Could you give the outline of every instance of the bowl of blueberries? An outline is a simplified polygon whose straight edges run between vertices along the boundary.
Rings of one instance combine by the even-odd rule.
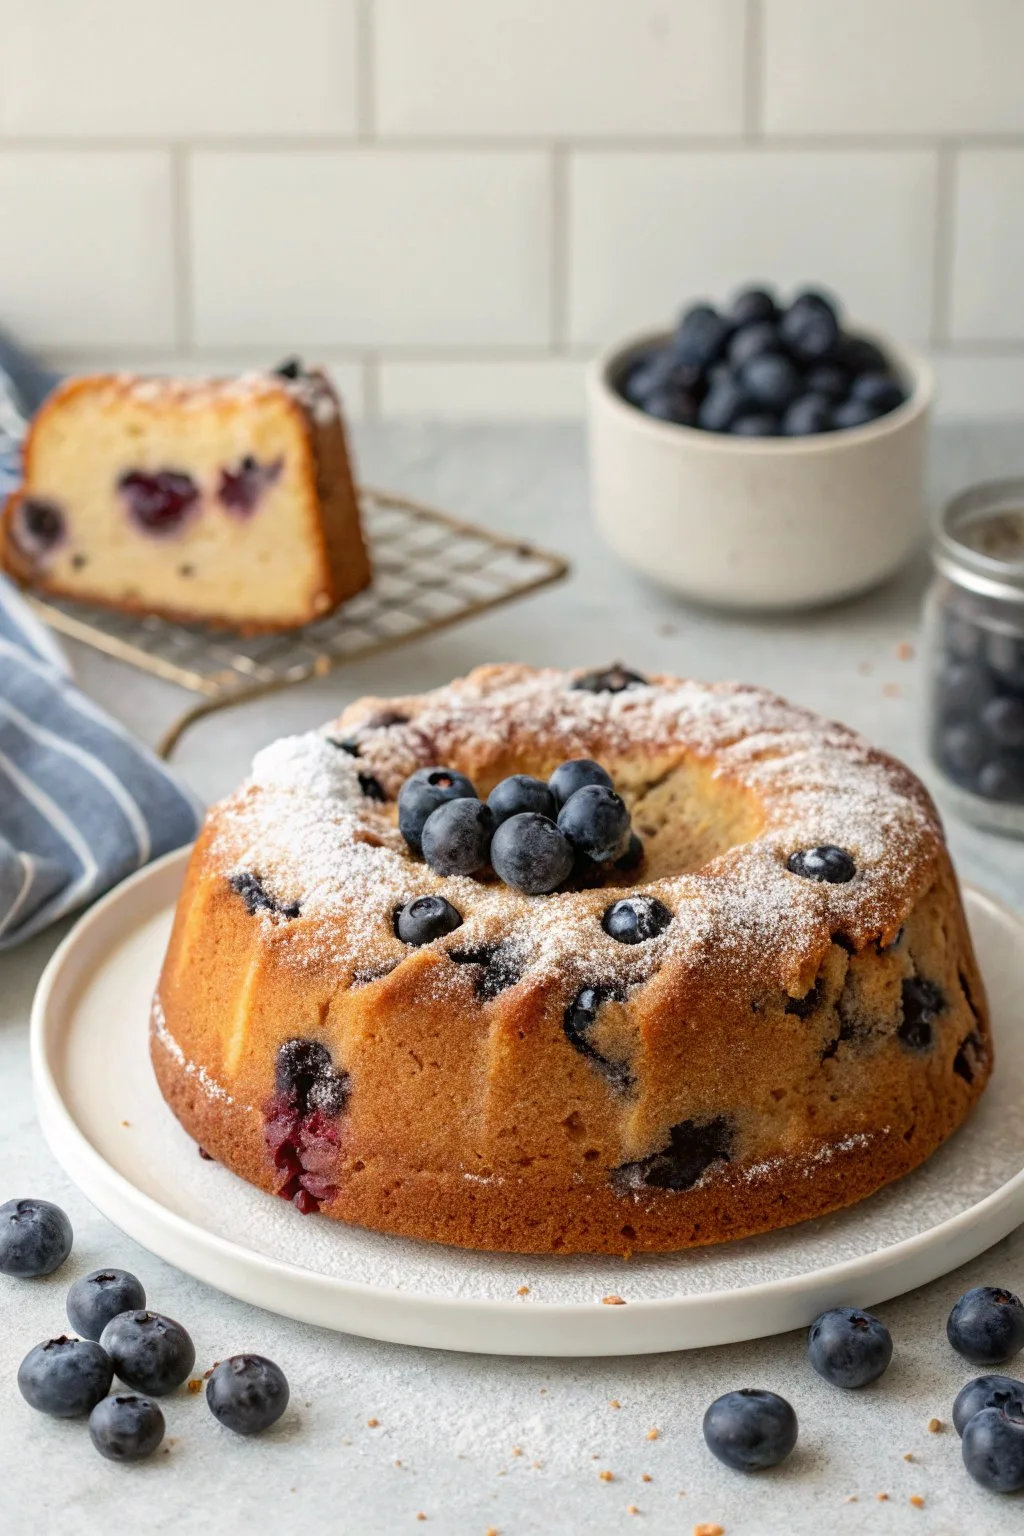
[[[592,363],[588,375],[588,411],[593,509],[599,531],[615,552],[644,574],[690,599],[727,607],[778,610],[814,606],[865,591],[897,571],[924,534],[924,464],[933,379],[926,365],[892,342],[846,323],[836,299],[818,290],[803,289],[787,299],[765,286],[746,287],[720,308],[702,301],[685,308],[674,331],[643,334],[609,349]]]

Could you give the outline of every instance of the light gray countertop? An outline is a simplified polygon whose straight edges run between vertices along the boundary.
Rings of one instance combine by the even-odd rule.
[[[945,1344],[944,1320],[952,1301],[972,1283],[997,1283],[1024,1290],[1024,1228],[964,1270],[879,1310],[893,1332],[897,1354],[884,1382],[860,1394],[839,1394],[808,1370],[801,1335],[686,1354],[576,1362],[463,1356],[374,1343],[305,1327],[229,1300],[148,1255],[97,1214],[57,1167],[34,1124],[26,1027],[32,991],[58,934],[0,959],[0,1198],[37,1194],[65,1205],[77,1229],[74,1256],[56,1277],[26,1284],[0,1279],[0,1529],[13,1534],[226,1531],[390,1533],[423,1528],[469,1536],[539,1532],[689,1531],[701,1522],[718,1523],[731,1536],[806,1536],[826,1530],[952,1536],[1020,1530],[1022,1503],[985,1494],[966,1478],[948,1415],[955,1391],[973,1373]],[[175,762],[204,799],[223,793],[242,777],[254,750],[274,736],[316,725],[362,693],[410,692],[441,683],[482,660],[591,665],[619,658],[638,668],[758,682],[849,723],[923,772],[918,716],[917,616],[928,573],[923,559],[882,591],[826,612],[767,620],[690,610],[626,572],[599,546],[588,528],[583,433],[570,426],[438,428],[367,427],[356,434],[362,477],[568,554],[574,564],[569,582],[473,622],[297,689],[207,718],[184,737]],[[227,1436],[185,1390],[166,1401],[170,1452],[135,1468],[112,1466],[93,1453],[84,1425],[45,1420],[24,1406],[15,1386],[16,1365],[31,1345],[62,1330],[65,1288],[74,1276],[111,1262],[139,1273],[155,1306],[181,1319],[194,1334],[201,1366],[247,1348],[279,1361],[292,1383],[293,1403],[277,1430],[250,1443]],[[726,1471],[703,1448],[699,1419],[713,1396],[740,1384],[772,1387],[792,1400],[802,1423],[799,1447],[785,1467],[753,1479]],[[188,701],[180,691],[77,646],[68,647],[78,678],[91,695],[151,742]],[[1024,435],[1018,425],[941,428],[933,448],[933,500],[974,479],[1022,470]],[[1024,909],[1024,848],[950,821],[949,837],[961,874]],[[942,1434],[927,1431],[933,1416],[947,1423]]]

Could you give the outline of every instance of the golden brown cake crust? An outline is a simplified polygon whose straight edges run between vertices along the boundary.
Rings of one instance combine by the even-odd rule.
[[[128,373],[85,375],[64,381],[49,397],[32,422],[22,450],[22,484],[9,495],[0,514],[0,567],[21,585],[52,596],[97,603],[121,612],[156,615],[172,621],[230,629],[246,634],[285,631],[327,615],[370,583],[371,572],[340,404],[327,374],[312,368],[291,379],[274,373],[251,373],[235,379],[153,378]],[[271,402],[293,419],[300,448],[294,471],[297,493],[312,511],[307,533],[314,549],[313,574],[303,612],[279,623],[255,612],[223,616],[179,602],[137,600],[130,595],[91,591],[78,580],[61,579],[21,546],[15,532],[19,508],[38,484],[40,447],[52,421],[85,396],[93,396],[115,416],[119,405],[143,406],[157,415],[163,412],[203,413],[225,424],[244,415],[253,404]]]
[[[343,1220],[405,1235],[508,1251],[615,1252],[680,1249],[778,1227],[852,1203],[919,1164],[966,1118],[992,1067],[986,1003],[940,825],[927,793],[907,769],[849,732],[756,689],[657,679],[615,695],[575,690],[571,674],[492,666],[431,695],[354,704],[329,731],[286,740],[258,755],[248,784],[211,812],[191,862],[153,1012],[152,1056],[162,1091],[184,1126],[208,1151],[244,1178]],[[547,775],[560,760],[594,756],[611,771],[646,845],[644,864],[610,883],[531,899],[488,879],[440,879],[409,853],[394,824],[396,791],[414,768],[440,762],[468,773],[483,794],[510,771]],[[289,1109],[275,1092],[275,1061],[286,1041],[313,1042],[330,1065],[319,1108]],[[416,949],[396,939],[393,912],[413,895],[443,891],[465,920],[452,934]],[[665,932],[636,946],[616,943],[600,926],[606,906],[635,890],[658,896],[674,916]],[[792,851],[828,843],[848,849],[858,872],[843,886],[802,879],[785,868]]]

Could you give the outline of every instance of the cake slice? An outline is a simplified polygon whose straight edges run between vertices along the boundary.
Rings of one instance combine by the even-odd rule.
[[[368,584],[370,572],[339,402],[325,374],[290,361],[273,373],[252,373],[232,380],[146,378],[128,374],[81,376],[60,386],[38,412],[25,442],[23,484],[8,500],[0,530],[0,565],[23,585],[51,594],[120,609],[253,632],[291,629],[323,616]]]

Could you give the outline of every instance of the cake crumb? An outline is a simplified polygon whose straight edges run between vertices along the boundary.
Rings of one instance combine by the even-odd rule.
[[[652,1480],[651,1475],[647,1473],[643,1473],[641,1476],[641,1481],[645,1483],[650,1483]]]
[[[914,1507],[918,1509],[924,1509],[924,1498],[920,1495],[915,1494],[910,1496],[909,1503]]]
[[[909,1452],[903,1454],[903,1458],[905,1462],[912,1462],[914,1459],[913,1454]]]
[[[658,1439],[660,1435],[660,1431],[657,1427],[653,1427],[646,1433],[646,1439],[649,1441],[654,1441]]]
[[[929,1431],[934,1434],[941,1433],[944,1428],[944,1424],[942,1420],[936,1417],[934,1417],[929,1420],[927,1427]]]
[[[421,1512],[417,1512],[416,1519],[421,1522],[426,1521],[427,1517],[424,1512],[420,1511]]]
[[[617,1398],[613,1398],[609,1400],[609,1406],[614,1409],[621,1409],[621,1403]]]
[[[890,1496],[887,1492],[881,1492],[875,1495],[878,1502],[883,1502],[888,1501]]]
[[[626,1305],[624,1299],[617,1295],[608,1295],[602,1298],[602,1304],[609,1305]]]
[[[190,1394],[197,1394],[202,1390],[203,1382],[201,1378],[192,1378],[188,1380],[187,1386]]]
[[[131,1128],[131,1122],[126,1119],[121,1121],[121,1126],[127,1128]]]
[[[495,1527],[488,1527],[483,1536],[500,1536],[500,1532]]]
[[[710,1522],[704,1522],[693,1527],[693,1536],[726,1536],[725,1528],[716,1523]]]
[[[396,1468],[401,1468],[403,1464],[401,1459],[396,1458],[393,1463]]]
[[[208,1380],[221,1362],[219,1360],[214,1362],[212,1366],[203,1373],[203,1379]]]
[[[351,1446],[353,1442],[350,1437],[343,1437],[341,1443],[345,1446]]]
[[[512,1449],[511,1453],[513,1457],[521,1457],[523,1454],[521,1447],[515,1445]]]
[[[640,1513],[639,1507],[633,1502],[626,1507],[626,1513],[633,1515],[639,1515]]]
[[[605,1482],[610,1482],[614,1480],[614,1475],[612,1471],[607,1469],[599,1471],[599,1479]]]
[[[367,1421],[367,1427],[374,1428],[379,1427],[380,1421],[375,1417],[370,1417]]]
[[[516,1294],[519,1296],[524,1296],[530,1293],[530,1287],[524,1284],[518,1288]]]
[[[535,1460],[531,1462],[531,1468],[539,1470],[543,1469],[544,1463],[539,1460]]]
[[[896,654],[897,658],[904,661],[908,661],[914,659],[916,653],[914,645],[906,641],[902,641],[896,647]]]
[[[858,1495],[852,1494],[845,1497],[844,1502],[848,1504],[858,1502]]]

